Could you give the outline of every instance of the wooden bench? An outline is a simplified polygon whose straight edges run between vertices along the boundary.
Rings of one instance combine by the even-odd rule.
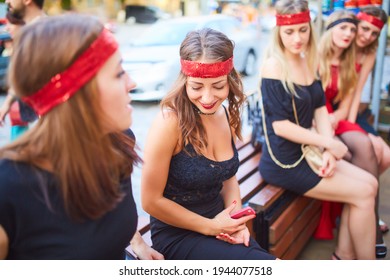
[[[249,205],[254,208],[257,214],[256,218],[246,223],[252,235],[262,247],[277,257],[284,259],[292,259],[296,258],[313,233],[318,223],[320,211],[320,202],[307,198],[297,196],[278,187],[267,184],[261,176],[258,170],[258,166],[261,155],[261,149],[253,147],[250,143],[250,137],[246,137],[243,142],[237,143],[240,165],[236,175],[240,186],[240,192],[243,205]],[[149,217],[139,217],[138,229],[146,242],[151,245]],[[129,257],[133,256],[129,245],[126,249],[126,253]]]

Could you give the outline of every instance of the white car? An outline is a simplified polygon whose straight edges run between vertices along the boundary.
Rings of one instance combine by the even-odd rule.
[[[164,97],[171,87],[178,76],[180,69],[179,47],[188,32],[206,27],[214,29],[223,32],[235,43],[234,58],[234,62],[236,69],[245,75],[252,75],[257,72],[258,60],[259,32],[253,28],[244,28],[236,18],[222,15],[211,15],[207,16],[183,17],[159,21],[152,25],[137,40],[133,41],[131,45],[126,47],[122,47],[123,66],[138,86],[131,93],[132,101],[159,101]]]

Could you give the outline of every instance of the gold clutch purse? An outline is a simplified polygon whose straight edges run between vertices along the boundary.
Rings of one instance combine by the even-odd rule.
[[[302,152],[307,162],[310,167],[316,174],[320,174],[320,169],[322,166],[323,160],[322,155],[322,151],[319,147],[311,145],[303,145],[301,146]]]

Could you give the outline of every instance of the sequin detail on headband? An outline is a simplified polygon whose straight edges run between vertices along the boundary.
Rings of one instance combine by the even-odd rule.
[[[290,25],[299,24],[303,23],[310,22],[311,18],[310,19],[310,14],[311,13],[308,11],[303,12],[294,14],[276,14],[276,24],[277,26]]]
[[[181,71],[187,76],[199,78],[214,78],[226,75],[230,73],[233,68],[233,55],[232,57],[226,60],[227,61],[212,63],[210,64],[193,61],[185,60],[181,59]]]
[[[376,17],[362,12],[359,12],[356,17],[360,20],[363,20],[368,22],[372,24],[380,29],[382,29],[385,23],[383,21]]]
[[[61,73],[56,74],[48,83],[35,93],[29,96],[23,97],[22,100],[33,107],[33,108],[40,117],[45,114],[58,105],[64,103],[70,98],[91,79],[92,79],[108,59],[118,48],[118,44],[113,36],[105,27],[96,40],[76,59],[74,63]]]

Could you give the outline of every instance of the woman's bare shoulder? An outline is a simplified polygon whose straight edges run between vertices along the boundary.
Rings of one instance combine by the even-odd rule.
[[[280,79],[280,74],[282,71],[282,67],[279,60],[274,57],[270,57],[266,59],[265,59],[262,65],[261,70],[261,78],[278,79]]]
[[[165,127],[176,128],[178,127],[178,118],[177,114],[174,110],[170,109],[163,109],[157,114],[157,118],[156,119],[159,124],[165,126]]]

